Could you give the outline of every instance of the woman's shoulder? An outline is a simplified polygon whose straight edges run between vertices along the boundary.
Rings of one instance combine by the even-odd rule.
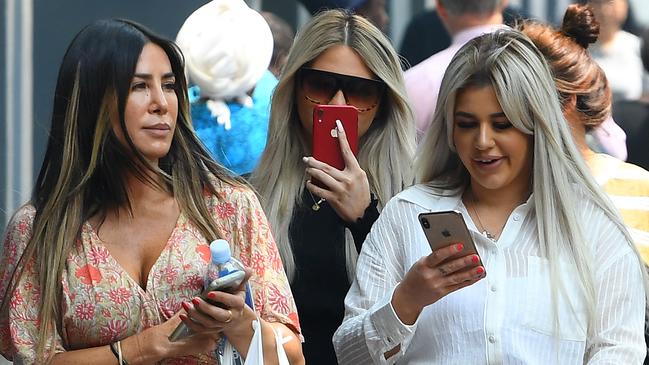
[[[18,257],[27,244],[32,235],[33,222],[34,222],[36,211],[35,207],[29,204],[25,204],[16,211],[10,220],[4,232],[4,240],[0,249],[0,253],[4,251],[5,255],[9,255]]]
[[[204,193],[208,206],[212,206],[220,204],[247,205],[258,205],[258,200],[256,192],[248,185],[242,182],[240,183],[236,182],[234,183],[222,180],[210,174],[209,182],[213,188],[214,192],[213,192],[206,188]]]
[[[431,184],[416,184],[404,190],[391,199],[388,205],[411,205],[416,205],[427,210],[432,211],[447,210],[454,209],[457,205],[461,196],[462,189],[450,189],[437,187]]]
[[[10,233],[11,230],[18,230],[21,232],[27,233],[27,229],[31,233],[31,228],[36,214],[36,210],[34,206],[30,204],[26,204],[18,208],[11,218],[7,226],[7,230],[6,234]]]

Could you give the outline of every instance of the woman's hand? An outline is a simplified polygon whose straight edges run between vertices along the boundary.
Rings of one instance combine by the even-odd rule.
[[[255,319],[254,313],[246,315],[246,308],[249,313],[253,311],[245,305],[246,291],[246,284],[251,275],[251,271],[246,268],[246,276],[240,285],[230,293],[222,291],[214,291],[207,293],[207,301],[199,297],[195,297],[189,302],[183,302],[182,305],[186,313],[181,313],[179,318],[196,334],[211,334],[223,332],[227,332],[228,329],[240,326],[242,321],[247,322],[251,322],[251,318]]]
[[[341,123],[337,121],[337,131],[340,148],[345,164],[345,169],[341,171],[312,157],[304,157],[303,160],[307,166],[306,171],[310,178],[315,178],[328,188],[324,189],[314,184],[309,179],[306,183],[307,189],[313,194],[326,200],[343,220],[352,223],[363,216],[366,208],[370,205],[370,195],[369,184],[366,173],[361,168],[349,145],[344,129]]]
[[[392,305],[396,313],[402,322],[409,325],[414,324],[424,307],[436,302],[445,296],[459,289],[473,284],[486,276],[484,267],[479,265],[480,261],[477,255],[472,254],[446,261],[448,258],[463,250],[463,243],[456,243],[440,249],[417,261],[406,274],[404,280],[396,287],[392,299]]]
[[[231,293],[214,291],[207,294],[208,301],[218,302],[224,305],[227,309],[221,308],[195,296],[191,301],[182,303],[183,309],[167,321],[160,325],[146,330],[132,338],[134,347],[147,349],[138,353],[143,354],[149,352],[158,354],[156,361],[167,358],[207,353],[215,350],[223,333],[236,326],[247,327],[243,322],[247,322],[249,328],[255,313],[245,315],[247,307],[249,312],[253,312],[245,304],[245,286],[252,272],[246,270],[246,275],[242,283]],[[168,338],[174,330],[182,322],[192,330],[192,334],[171,343]],[[147,344],[143,348],[142,343]]]

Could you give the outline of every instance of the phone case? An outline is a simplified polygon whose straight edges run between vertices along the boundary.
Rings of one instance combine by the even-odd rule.
[[[235,289],[241,284],[245,277],[245,271],[234,271],[225,276],[218,278],[211,282],[201,295],[202,299],[211,304],[222,308],[226,308],[222,303],[218,302],[214,302],[210,300],[207,296],[208,293],[212,291],[221,291],[231,293]]]
[[[475,254],[480,257],[470,232],[461,213],[457,211],[439,211],[441,212],[420,213],[418,219],[433,252],[454,243],[460,242],[464,245],[464,249],[446,260],[449,261],[453,259],[471,254]]]
[[[340,170],[344,170],[345,164],[339,144],[337,135],[336,120],[340,120],[345,131],[352,152],[356,155],[358,150],[358,112],[355,107],[347,105],[316,105],[313,110],[312,147],[313,157],[320,161],[328,164]]]

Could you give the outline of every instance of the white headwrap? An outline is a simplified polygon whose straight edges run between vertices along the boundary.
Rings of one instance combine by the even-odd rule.
[[[186,19],[177,36],[176,42],[185,56],[186,70],[189,82],[198,86],[202,96],[212,99],[206,104],[220,124],[225,124],[227,130],[230,126],[230,112],[224,101],[234,99],[245,105],[251,105],[252,101],[247,92],[252,89],[268,68],[273,50],[273,38],[268,24],[258,12],[248,7],[243,0],[213,0],[196,10]]]

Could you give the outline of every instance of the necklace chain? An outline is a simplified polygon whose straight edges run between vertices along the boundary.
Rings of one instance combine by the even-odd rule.
[[[496,241],[498,237],[487,230],[483,224],[482,223],[480,217],[476,208],[477,204],[477,200],[472,192],[470,193],[471,199],[471,208],[476,216],[479,227],[478,227],[487,238],[493,241]]]

